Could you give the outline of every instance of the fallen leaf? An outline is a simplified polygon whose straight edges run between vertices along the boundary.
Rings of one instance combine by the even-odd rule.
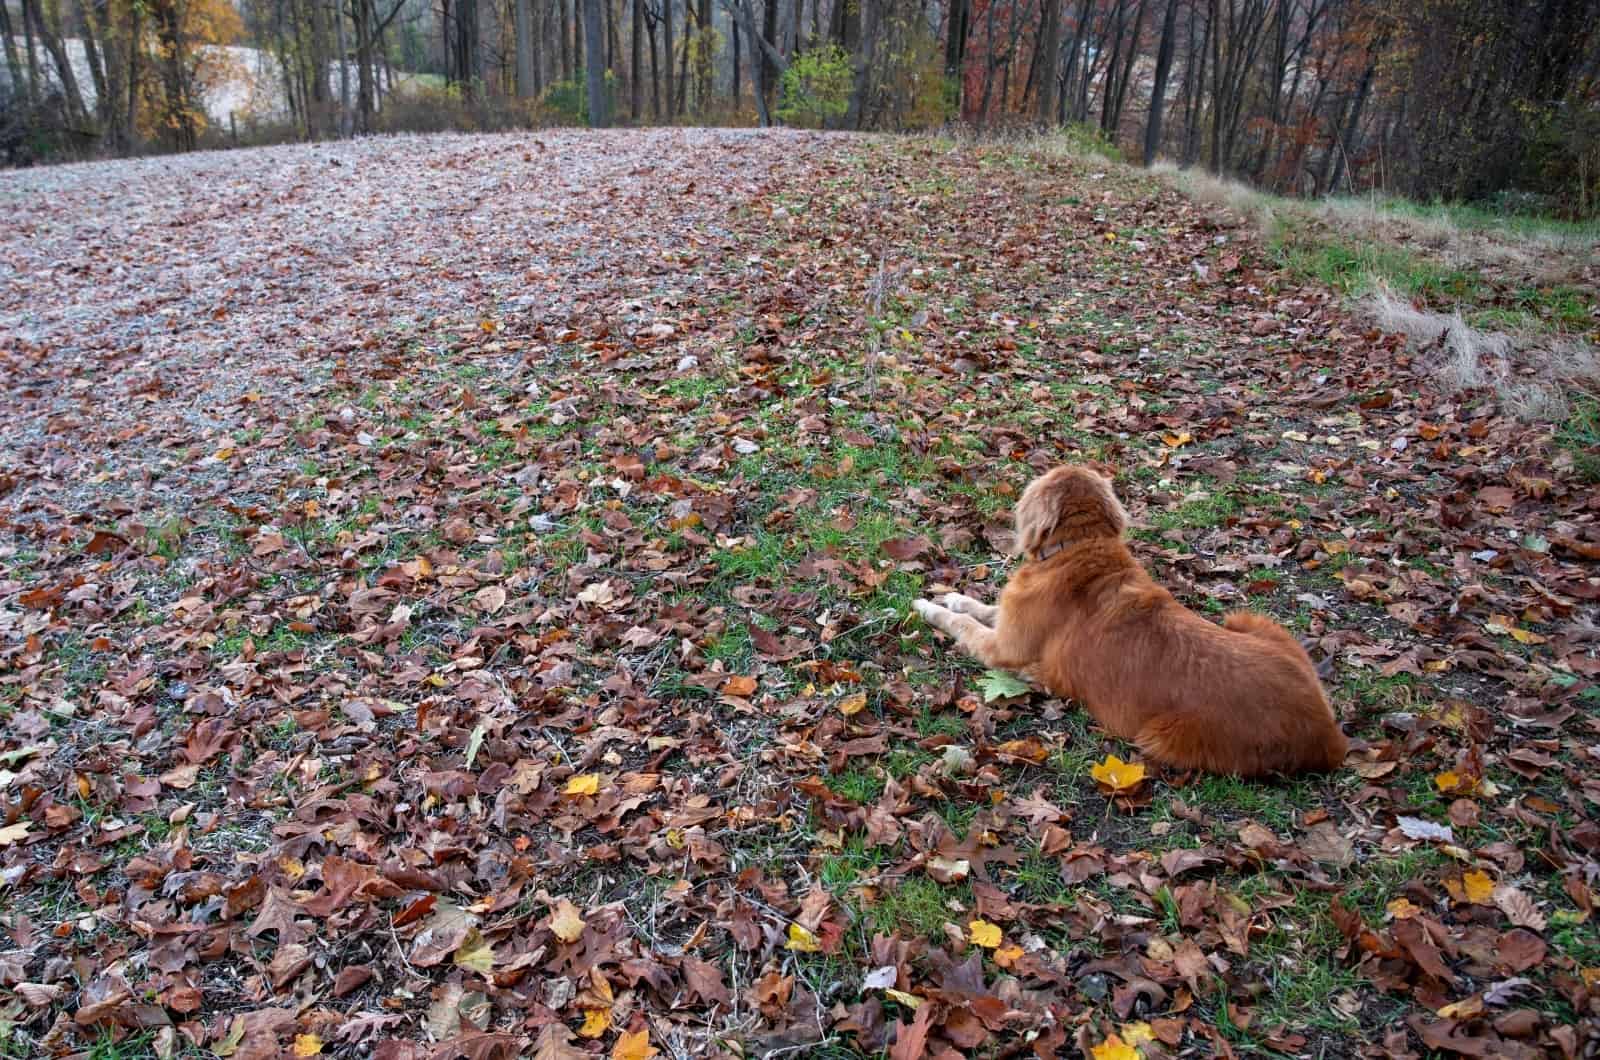
[[[797,923],[791,922],[788,927],[786,949],[798,952],[818,952],[822,949],[820,942],[816,935],[806,928]]]
[[[1397,823],[1402,833],[1408,838],[1416,840],[1432,840],[1450,843],[1455,843],[1453,832],[1449,826],[1414,817],[1398,816]]]
[[[980,689],[986,702],[993,702],[997,700],[1027,695],[1031,690],[1029,685],[1010,673],[996,670],[987,670],[980,682]]]
[[[1120,794],[1136,789],[1145,778],[1146,772],[1144,764],[1124,762],[1116,756],[1112,754],[1092,767],[1091,772],[1092,778],[1111,794]]]
[[[1090,1053],[1092,1060],[1142,1060],[1141,1055],[1136,1048],[1124,1041],[1120,1036],[1113,1034],[1099,1044],[1092,1047]]]
[[[983,948],[994,949],[1001,944],[1003,936],[1002,930],[998,925],[979,919],[973,919],[968,926],[968,937],[972,943]]]
[[[551,916],[550,925],[552,931],[561,942],[568,943],[576,942],[586,926],[586,922],[581,918],[579,909],[566,898],[560,898]]]
[[[494,966],[494,955],[492,947],[486,941],[478,928],[473,927],[468,932],[465,938],[453,956],[453,963],[459,967],[487,976]]]
[[[1547,919],[1539,910],[1536,902],[1524,892],[1512,885],[1499,885],[1492,890],[1492,902],[1502,911],[1515,926],[1527,928],[1537,932],[1543,932],[1547,925]]]
[[[584,1023],[577,1032],[581,1037],[593,1039],[602,1037],[611,1027],[610,1009],[587,1009],[584,1014]]]
[[[645,1028],[635,1031],[626,1031],[621,1034],[613,1047],[610,1060],[645,1060],[658,1054],[658,1050],[650,1044],[648,1032]]]
[[[600,781],[599,774],[590,773],[575,775],[569,778],[563,793],[567,796],[571,797],[592,796],[598,793]]]

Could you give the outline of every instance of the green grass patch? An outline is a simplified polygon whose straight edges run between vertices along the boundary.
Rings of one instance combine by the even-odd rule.
[[[1584,394],[1573,399],[1571,413],[1558,428],[1555,437],[1556,443],[1570,455],[1575,469],[1585,482],[1600,483],[1600,398]]]
[[[864,805],[874,802],[883,792],[885,785],[884,777],[878,771],[857,767],[838,774],[832,774],[823,779],[829,789],[842,798]]]
[[[929,878],[920,876],[905,879],[883,889],[878,903],[870,908],[867,915],[873,930],[885,933],[899,932],[903,936],[922,936],[935,940],[943,938],[943,925],[948,922],[961,924],[971,909],[971,891],[966,884],[950,886],[942,885]]]
[[[1408,296],[1439,305],[1486,300],[1490,293],[1481,276],[1471,270],[1447,266],[1432,258],[1373,240],[1350,244],[1332,236],[1315,236],[1302,226],[1286,223],[1274,236],[1270,245],[1280,265],[1299,276],[1316,280],[1346,294],[1364,294],[1380,282]]]

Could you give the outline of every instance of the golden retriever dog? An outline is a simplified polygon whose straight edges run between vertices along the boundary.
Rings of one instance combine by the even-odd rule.
[[[1090,467],[1065,464],[1030,483],[1015,510],[1016,552],[1026,560],[1004,588],[997,608],[954,593],[914,604],[919,615],[989,667],[1031,671],[1052,693],[1079,701],[1106,730],[1137,745],[1150,759],[1175,767],[1246,776],[1336,769],[1343,761],[1348,748],[1308,655],[1286,629],[1262,615],[1233,612],[1219,626],[1185,608],[1146,574],[1122,540],[1128,517],[1106,477]]]

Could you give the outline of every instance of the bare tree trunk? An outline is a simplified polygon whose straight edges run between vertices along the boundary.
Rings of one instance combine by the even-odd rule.
[[[764,38],[775,45],[778,41],[778,0],[765,0],[763,16],[763,26],[762,33]],[[760,88],[769,102],[776,82],[775,68],[762,52],[757,49],[754,58],[761,67],[760,74]]]
[[[1147,168],[1153,163],[1160,144],[1165,100],[1175,47],[1178,0],[1168,0],[1158,53],[1144,143],[1143,163]]]
[[[586,88],[590,127],[598,128],[606,127],[607,122],[607,109],[604,88],[604,45],[601,6],[602,0],[584,0],[583,12],[584,34],[586,41]]]
[[[732,73],[730,94],[734,109],[737,110],[741,93],[741,31],[736,20],[731,27],[732,51]],[[759,71],[755,69],[752,73],[753,82],[759,86]],[[753,66],[759,67],[761,59],[758,53]]]
[[[1129,83],[1139,55],[1140,42],[1148,6],[1147,0],[1139,0],[1122,74],[1118,79],[1114,102],[1111,114],[1111,126],[1107,133],[1114,139],[1120,127]],[[1114,65],[1108,72],[1108,78],[1117,78],[1117,72]]]
[[[88,0],[78,0],[79,21],[82,27],[81,39],[96,95],[96,115],[103,120],[108,92],[105,68],[102,61],[98,39],[99,33]],[[17,67],[13,66],[9,70],[15,71]]]
[[[846,119],[848,127],[859,129],[864,121],[868,94],[871,85],[872,67],[875,60],[881,20],[880,0],[855,0],[863,9],[857,17],[859,21],[860,53],[857,60],[855,83]]]
[[[336,47],[338,51],[340,97],[338,131],[341,137],[351,136],[352,128],[349,55],[345,23],[346,19],[342,3],[335,0],[333,15]]]
[[[663,18],[663,76],[666,120],[670,121],[676,114],[674,87],[674,64],[676,60],[674,42],[672,0],[662,0]]]
[[[981,126],[987,121],[992,92],[996,63],[994,59],[995,49],[995,4],[990,0],[985,13],[985,53],[983,89],[976,117],[977,122]]]
[[[570,81],[573,77],[573,60],[570,29],[568,19],[567,0],[554,0],[559,20],[558,28],[560,51],[560,59],[562,79]]]
[[[655,18],[652,16],[647,18],[646,27],[650,67],[652,118],[659,122],[662,117],[660,73]]]
[[[1369,96],[1380,53],[1385,43],[1381,37],[1374,45],[1369,63],[1364,72],[1353,104],[1350,110],[1337,151],[1338,156],[1331,181],[1326,189],[1331,193],[1336,189],[1344,173],[1348,156],[1355,145],[1355,139],[1359,129],[1360,118]]]
[[[712,39],[711,0],[700,0],[698,18],[698,28],[701,44],[697,58],[696,107],[703,114],[710,104],[712,93],[712,74],[714,58],[712,51]]]
[[[1056,110],[1055,94],[1057,85],[1056,72],[1059,63],[1060,41],[1060,0],[1044,0],[1041,40],[1036,56],[1036,65],[1039,69],[1037,112],[1039,124],[1047,126],[1053,123]]]
[[[24,68],[20,53],[17,48],[8,7],[4,0],[0,0],[0,36],[3,40],[4,50],[7,62],[7,69],[13,91],[22,80]],[[27,93],[31,100],[35,86],[30,77]]]
[[[619,50],[619,42],[616,25],[614,0],[602,0],[604,16],[605,52],[604,70],[613,71],[617,67],[616,55]]]
[[[643,38],[645,16],[643,0],[632,0],[631,50],[630,117],[633,122],[639,122],[642,112]]]
[[[53,61],[65,96],[69,115],[72,121],[88,124],[88,116],[75,75],[57,26],[46,21],[40,8],[40,0],[22,0],[24,17],[30,21],[34,31]]]
[[[692,22],[695,13],[694,0],[685,0],[682,51],[682,55],[678,70],[677,81],[678,94],[674,104],[674,115],[687,113],[687,101],[689,82],[689,63],[690,53],[693,49],[694,28]]]
[[[533,0],[513,0],[516,96],[523,99],[533,98],[535,76],[533,68],[533,24],[531,4]]]
[[[372,132],[374,115],[376,108],[376,95],[373,72],[373,20],[370,16],[370,0],[356,0],[353,7],[357,74],[357,103],[356,130],[363,134]],[[458,76],[464,80],[470,77],[469,68],[464,65],[458,66]],[[460,4],[457,9],[459,13],[470,8],[468,4]],[[458,23],[458,35],[465,32]],[[458,42],[458,56],[464,54]]]
[[[757,29],[754,15],[749,6],[749,0],[720,0],[722,6],[744,31],[745,36],[751,40],[755,49],[770,60],[771,64],[780,74],[788,69],[788,65],[774,43],[763,38]],[[764,127],[770,126],[771,119],[760,80],[761,63],[751,62],[752,78],[760,124]]]
[[[37,104],[41,97],[41,71],[37,52],[33,19],[29,15],[28,0],[22,0],[23,5],[21,15],[24,31],[29,100]]]

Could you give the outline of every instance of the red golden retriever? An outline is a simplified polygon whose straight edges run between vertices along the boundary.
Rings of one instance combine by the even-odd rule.
[[[1146,575],[1122,540],[1128,518],[1108,479],[1089,467],[1065,464],[1030,483],[1015,510],[1016,551],[1027,559],[1003,590],[997,608],[956,593],[916,602],[917,612],[989,667],[1031,671],[1052,693],[1078,701],[1112,734],[1135,743],[1149,758],[1176,767],[1245,776],[1335,769],[1343,762],[1348,748],[1309,657],[1286,629],[1260,614],[1233,613],[1220,626],[1185,608]]]

